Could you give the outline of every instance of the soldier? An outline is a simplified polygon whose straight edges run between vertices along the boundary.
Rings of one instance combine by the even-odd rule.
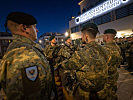
[[[50,45],[45,48],[44,51],[45,55],[49,61],[50,63],[52,73],[53,77],[53,81],[54,79],[53,84],[54,82],[53,87],[55,95],[55,98],[54,99],[58,100],[62,100],[63,98],[63,94],[62,85],[61,78],[59,72],[59,68],[58,70],[57,66],[60,61],[60,57],[58,57],[58,53],[60,50],[60,46],[57,45],[56,40],[54,35],[52,35],[51,37],[50,35],[49,42],[50,40]]]
[[[125,64],[126,60],[126,55],[125,54],[126,48],[128,44],[128,42],[124,42],[122,38],[119,38],[119,42],[117,42],[117,43],[121,50],[121,55],[123,59],[121,63],[123,66]]]
[[[128,40],[128,45],[126,47],[126,60],[128,64],[128,68],[126,68],[130,71],[133,71],[133,37],[129,37]]]
[[[107,81],[107,75],[108,67],[105,59],[106,57],[104,49],[99,45],[95,42],[96,35],[98,32],[98,27],[93,23],[87,23],[87,24],[83,26],[81,31],[82,33],[82,38],[83,42],[86,42],[86,45],[78,51],[74,51],[76,52],[70,57],[70,59],[63,62],[62,61],[62,66],[64,70],[76,70],[76,74],[77,86],[75,86],[75,88],[73,92],[73,96],[75,99],[76,100],[100,100],[98,92],[102,90],[104,87],[104,85]],[[105,95],[103,94],[102,94],[100,95]]]
[[[65,46],[69,48],[69,50],[70,48],[72,52],[73,52],[78,49],[78,45],[77,44],[73,44],[71,38],[69,37],[68,36],[65,40]]]
[[[65,98],[69,100],[71,100],[71,96],[73,92],[73,88],[72,85],[74,85],[76,81],[75,78],[75,70],[70,70],[72,71],[68,70],[63,70],[60,68],[59,72],[60,71],[61,80],[63,85],[63,89],[67,92],[64,92]],[[77,50],[77,46],[76,45],[72,45],[72,42],[70,37],[67,37],[65,40],[65,45],[61,46],[61,48],[58,54],[58,58],[60,58],[60,62],[59,62],[57,67],[60,67],[59,64],[63,62],[62,61],[66,60],[70,58],[72,54],[75,54],[73,53]]]
[[[51,86],[52,78],[49,64],[44,55],[42,52],[42,48],[37,44],[33,41],[37,39],[37,35],[38,29],[37,31],[36,24],[37,22],[35,18],[31,15],[21,12],[11,12],[7,17],[7,23],[6,21],[7,27],[13,35],[13,41],[9,46],[7,51],[2,60],[0,64],[1,65],[0,80],[0,85],[4,90],[6,97],[5,99],[10,100],[49,100],[49,97],[51,93]]]
[[[65,44],[70,45],[71,45],[71,40],[70,36],[65,39]]]
[[[69,37],[68,36],[65,40],[65,44],[66,45],[62,46],[62,50],[64,48],[66,50],[72,53],[76,51],[74,50],[77,50],[77,45],[72,44],[71,38]]]
[[[117,82],[119,74],[118,75],[117,68],[119,67],[122,60],[122,58],[120,54],[120,52],[121,52],[119,47],[114,41],[114,37],[115,37],[117,32],[115,31],[117,30],[112,29],[108,29],[104,31],[104,35],[103,40],[105,43],[104,48],[106,51],[107,55],[111,55],[106,57],[111,57],[109,58],[108,59],[108,64],[109,68],[108,71],[109,79],[108,77],[108,82],[105,87],[105,95],[107,92],[107,97],[105,97],[106,99],[104,100],[117,100],[117,94],[116,96],[117,86]]]
[[[50,43],[51,46],[56,46],[57,42],[56,43],[56,39],[54,35],[53,35],[52,36],[51,35],[49,39]]]
[[[57,45],[55,37],[53,34],[51,37],[50,35],[49,42],[50,40],[50,45],[49,45],[44,48],[44,52],[45,56],[49,59],[51,58],[52,60],[53,55],[52,54],[54,50],[57,46],[56,43]]]

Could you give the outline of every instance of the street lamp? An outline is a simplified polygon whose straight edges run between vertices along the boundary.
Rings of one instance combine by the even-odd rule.
[[[73,19],[76,17],[72,16],[72,20]]]
[[[65,34],[66,38],[69,34],[67,31]]]
[[[42,40],[39,40],[40,45],[42,42]]]

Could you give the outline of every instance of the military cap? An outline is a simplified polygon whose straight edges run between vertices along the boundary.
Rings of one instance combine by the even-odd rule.
[[[108,29],[104,31],[104,34],[116,34],[118,32],[114,29]]]
[[[8,13],[7,20],[10,20],[19,24],[29,25],[33,25],[37,23],[37,20],[31,15],[26,13],[20,12],[13,12],[9,14]]]
[[[49,38],[49,41],[52,41],[55,37],[55,35],[51,35]]]
[[[92,23],[88,23],[86,24],[81,27],[81,31],[83,31],[90,28],[90,29],[94,29],[94,30],[98,31],[98,28],[96,24]]]
[[[71,37],[69,36],[65,38],[65,42],[66,41]]]

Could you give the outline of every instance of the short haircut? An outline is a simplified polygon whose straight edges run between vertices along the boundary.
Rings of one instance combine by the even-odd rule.
[[[87,23],[83,25],[81,31],[83,33],[87,33],[90,37],[91,38],[96,38],[97,33],[99,32],[98,29],[97,25],[94,23]]]
[[[83,34],[87,34],[91,37],[89,38],[96,38],[96,36],[98,32],[99,31],[92,29],[94,28],[87,28],[87,29],[82,31]]]

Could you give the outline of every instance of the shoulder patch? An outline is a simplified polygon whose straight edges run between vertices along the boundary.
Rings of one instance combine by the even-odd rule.
[[[34,81],[37,79],[38,74],[38,70],[37,66],[33,66],[31,67],[25,68],[26,75],[29,80]]]

